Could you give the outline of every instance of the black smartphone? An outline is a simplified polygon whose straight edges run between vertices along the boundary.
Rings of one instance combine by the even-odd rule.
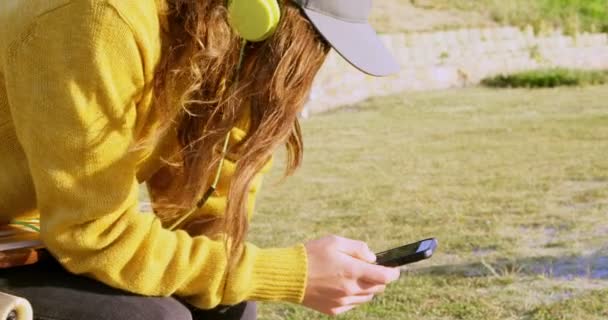
[[[404,265],[430,258],[433,254],[438,244],[436,238],[430,238],[385,251],[376,254],[377,259],[376,264],[389,267],[395,267]]]

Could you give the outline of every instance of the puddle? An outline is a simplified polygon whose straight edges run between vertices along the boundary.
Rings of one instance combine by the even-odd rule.
[[[485,277],[494,275],[499,276],[507,274],[534,275],[540,275],[551,278],[572,280],[578,278],[608,280],[608,256],[604,251],[600,254],[596,254],[588,256],[577,256],[555,257],[546,256],[540,257],[531,257],[514,260],[502,260],[491,262],[487,262],[457,265],[450,265],[436,266],[418,269],[417,272],[435,274],[458,274],[467,277]]]
[[[568,279],[579,278],[602,279],[608,280],[608,256],[593,256],[589,257],[577,257],[559,258],[542,262],[536,263],[524,268],[524,273],[540,274],[548,277]]]

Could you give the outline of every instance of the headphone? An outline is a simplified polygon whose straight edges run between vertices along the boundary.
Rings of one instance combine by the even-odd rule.
[[[278,26],[281,16],[280,8],[278,0],[227,0],[228,13],[229,17],[229,21],[232,27],[240,37],[249,42],[257,42],[264,41],[272,35]]]

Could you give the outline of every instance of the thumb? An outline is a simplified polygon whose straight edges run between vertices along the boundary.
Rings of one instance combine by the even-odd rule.
[[[366,243],[361,241],[353,240],[342,238],[338,246],[338,250],[354,258],[370,263],[374,263],[376,260],[376,256],[370,249]]]

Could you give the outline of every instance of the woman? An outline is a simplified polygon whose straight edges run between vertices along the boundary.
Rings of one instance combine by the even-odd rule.
[[[293,172],[302,159],[302,143],[297,115],[305,101],[312,82],[331,45],[360,69],[375,75],[389,74],[396,67],[366,22],[371,4],[370,0],[246,1],[204,0],[66,0],[34,1],[4,0],[0,6],[0,137],[0,222],[39,215],[42,240],[54,259],[36,265],[11,269],[0,274],[0,291],[25,297],[33,304],[35,315],[43,319],[255,319],[255,301],[284,301],[297,303],[327,314],[339,314],[368,301],[398,277],[399,270],[373,265],[374,256],[363,242],[330,236],[287,248],[262,249],[244,241],[257,190],[275,149],[283,143],[289,152],[287,173]],[[138,184],[147,182],[155,215],[138,210]],[[260,42],[244,42],[242,36]]]

